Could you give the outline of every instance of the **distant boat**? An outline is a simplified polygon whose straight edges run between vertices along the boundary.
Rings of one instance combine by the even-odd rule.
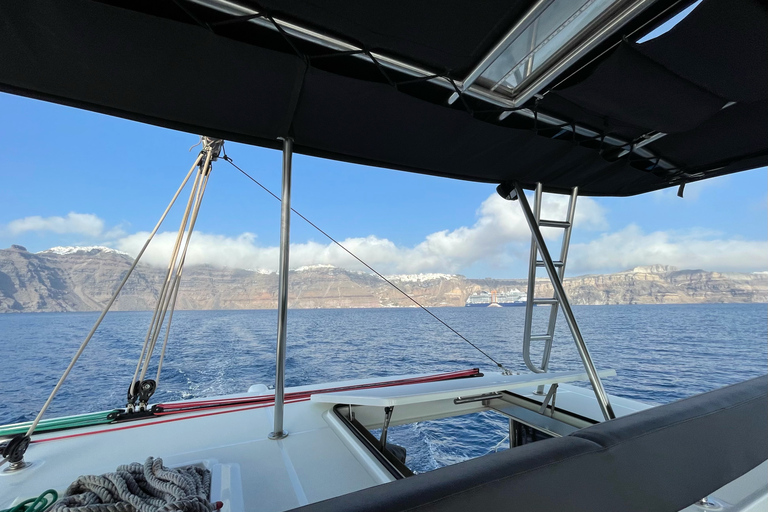
[[[465,307],[510,307],[525,306],[527,301],[526,293],[513,289],[505,292],[487,291],[477,292],[469,296],[465,303]]]

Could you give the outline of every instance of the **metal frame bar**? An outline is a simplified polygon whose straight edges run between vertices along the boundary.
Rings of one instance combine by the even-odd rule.
[[[559,301],[576,346],[594,391],[601,410],[606,420],[613,419],[615,415],[609,400],[580,331],[566,294],[544,240],[533,213],[523,190],[519,183],[515,182],[514,187],[528,225],[535,239],[544,264],[555,291],[555,296]]]
[[[280,246],[279,280],[278,317],[276,355],[275,401],[274,410],[274,430],[268,435],[269,439],[276,440],[284,438],[289,434],[283,427],[286,353],[288,282],[290,234],[290,217],[291,181],[293,142],[292,138],[283,138],[283,165],[281,211]]]
[[[469,96],[486,102],[497,107],[515,109],[525,101],[514,100],[473,84],[463,89],[463,82],[455,81],[443,76],[436,76],[435,72],[420,67],[376,52],[369,53],[382,67],[418,78],[426,78],[425,81],[445,88],[455,95],[455,86]],[[371,62],[371,58],[359,47],[337,38],[320,33],[281,19],[273,17],[274,22],[278,24],[284,32],[294,37],[334,50],[343,52],[356,51],[353,57]],[[507,114],[515,114],[553,126],[560,126],[564,129],[586,137],[595,138],[604,134],[581,126],[573,126],[565,121],[552,116],[540,113],[536,114],[528,108],[503,113],[499,119],[504,119]],[[259,14],[257,10],[244,6],[230,0],[187,0],[191,2],[233,16],[251,16]],[[605,136],[602,142],[617,147],[630,147],[634,153],[643,158],[656,159],[656,155],[647,149],[633,148],[630,142],[611,136]],[[277,30],[272,21],[261,18],[252,18],[246,22],[272,30]],[[657,165],[666,170],[678,168],[673,164],[661,158]],[[537,92],[546,84],[542,84],[537,90],[532,92],[529,97]],[[556,75],[548,79],[554,79]]]
[[[546,369],[537,367],[531,360],[530,355],[530,344],[532,333],[532,319],[535,295],[536,262],[538,254],[538,250],[535,236],[532,234],[531,246],[529,258],[528,288],[527,293],[523,339],[523,358],[526,365],[530,370],[536,373],[544,373]],[[537,183],[535,191],[534,208],[533,214],[535,225],[539,224],[541,209],[542,183]]]
[[[597,31],[575,47],[560,55],[556,54],[553,58],[554,63],[516,94],[514,101],[515,105],[522,105],[555,79],[571,65],[592,49],[619,30],[626,22],[652,4],[656,0],[637,0],[616,14],[614,10],[595,19],[585,30],[594,30],[597,26]]]
[[[543,415],[545,414],[550,401],[552,399],[552,412],[551,416],[553,417],[555,410],[555,398],[558,387],[558,383],[555,383],[550,386],[550,388],[542,403],[538,412]]]
[[[385,414],[384,422],[382,428],[380,439],[380,443],[382,450],[386,448],[387,440],[388,430],[392,416],[394,407],[393,406],[384,408]]]
[[[645,134],[639,138],[642,139],[631,145],[631,149],[635,150],[660,139],[666,136],[668,134],[661,132],[651,132],[653,133]],[[616,158],[620,158],[629,153],[630,153],[630,149],[625,149],[618,154]]]
[[[496,45],[467,76],[462,82],[461,89],[466,91],[493,63],[498,57],[502,55],[517,38],[527,29],[531,22],[536,20],[540,14],[544,12],[555,0],[540,0],[530,8],[515,24]]]
[[[515,65],[490,87],[490,90],[495,91],[501,87],[505,88],[512,97],[517,101],[516,91],[527,82],[531,81],[533,62],[537,49],[542,48],[558,34],[569,24],[580,16],[595,0],[582,0],[586,2],[578,9],[574,12],[550,33],[538,44],[536,44],[536,35],[539,19],[534,20],[531,37],[529,52]],[[524,75],[517,87],[511,87],[503,84],[516,70],[525,60],[529,61],[525,64],[526,70]],[[594,21],[575,35],[577,36],[594,26]],[[556,60],[557,55],[564,52],[558,51],[544,62]],[[573,39],[568,42],[572,43]]]

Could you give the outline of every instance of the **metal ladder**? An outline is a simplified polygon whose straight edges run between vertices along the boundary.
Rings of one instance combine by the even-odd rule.
[[[519,202],[525,218],[533,237],[530,266],[530,276],[528,286],[528,301],[526,305],[526,320],[524,342],[524,358],[528,368],[537,373],[547,372],[557,311],[561,309],[594,392],[599,406],[606,420],[615,418],[615,414],[575,318],[573,311],[562,284],[575,206],[575,202],[578,192],[577,188],[572,189],[567,221],[540,220],[542,188],[540,182],[536,187],[536,213],[531,209],[522,187],[519,182],[503,182],[497,188],[497,192],[505,199]],[[549,332],[534,339],[542,339],[546,342],[541,366],[537,366],[530,361],[530,345],[533,307],[536,303],[554,306],[550,313]],[[560,261],[553,261],[541,231],[540,227],[559,227],[567,230],[564,234]],[[540,266],[544,266],[554,290],[554,297],[538,300],[533,295],[535,288],[535,271]],[[554,399],[555,386],[553,385],[545,400]],[[537,254],[541,254],[541,260],[537,259]]]
[[[558,313],[561,303],[557,294],[553,292],[553,297],[541,298],[535,297],[535,292],[537,269],[545,267],[544,259],[538,259],[541,255],[536,237],[532,236],[529,266],[527,297],[523,344],[523,356],[525,363],[530,370],[537,373],[547,373]],[[556,277],[562,285],[563,282],[575,211],[578,189],[573,187],[568,206],[567,217],[564,221],[541,219],[542,195],[542,186],[540,182],[535,189],[533,213],[536,225],[540,228],[545,227],[563,229],[561,250],[559,259],[552,262],[557,271]],[[534,306],[550,306],[549,317],[546,332],[537,334],[532,334]],[[537,365],[531,360],[531,341],[544,342],[541,364]],[[539,386],[538,393],[543,394],[543,386]]]

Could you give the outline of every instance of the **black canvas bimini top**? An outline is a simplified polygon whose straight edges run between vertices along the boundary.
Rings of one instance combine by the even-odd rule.
[[[278,137],[294,137],[295,151],[314,156],[459,179],[496,183],[516,180],[528,187],[541,181],[547,190],[566,190],[577,185],[583,195],[625,196],[768,164],[768,7],[759,0],[705,0],[669,32],[639,45],[636,36],[685,7],[686,2],[658,0],[564,73],[524,105],[532,115],[513,114],[501,120],[502,107],[465,95],[451,104],[445,83],[462,80],[532,5],[531,1],[445,2],[393,1],[284,2],[243,0],[242,5],[259,11],[262,24],[192,2],[97,2],[89,0],[34,0],[0,3],[0,90],[163,126],[266,147],[279,147]],[[340,51],[291,36],[277,19],[349,42],[359,51]],[[374,59],[360,59],[368,54],[389,56],[441,76],[443,86],[387,68]],[[558,119],[561,125],[542,122],[538,116]],[[657,137],[639,149],[652,133]]]

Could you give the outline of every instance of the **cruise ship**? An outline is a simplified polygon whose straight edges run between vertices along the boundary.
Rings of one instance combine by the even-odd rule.
[[[501,306],[505,307],[520,306],[525,306],[527,299],[526,294],[517,289],[512,289],[506,292],[486,291],[476,292],[468,297],[465,303],[465,307],[478,307]]]

